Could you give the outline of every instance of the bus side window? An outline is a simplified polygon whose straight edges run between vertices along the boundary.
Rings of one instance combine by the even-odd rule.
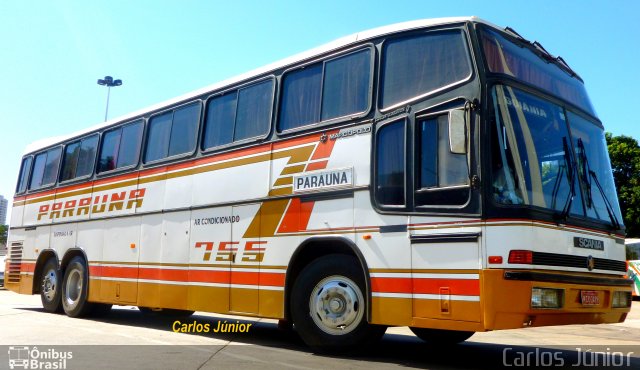
[[[375,181],[376,182],[375,195],[377,202],[383,206],[401,206],[405,205],[405,174],[406,168],[405,163],[405,120],[384,125],[377,131],[376,142]]]
[[[205,150],[241,141],[263,137],[269,132],[274,91],[274,81],[271,79],[239,89],[228,92],[221,96],[214,96],[208,100],[202,147]]]
[[[64,154],[61,174],[60,179],[61,182],[91,175],[93,171],[98,140],[98,135],[93,135],[79,141],[66,145]]]
[[[451,152],[449,142],[449,127],[448,114],[417,121],[419,126],[416,131],[418,135],[417,146],[418,168],[416,192],[416,205],[420,206],[431,205],[462,205],[466,203],[469,197],[469,172],[466,154],[456,154]]]
[[[40,188],[54,184],[57,177],[61,154],[61,147],[59,146],[45,152],[39,153],[35,158],[34,165],[29,185],[29,190],[36,190]]]
[[[302,68],[285,73],[283,77],[282,90],[278,128],[280,132],[314,124],[319,122],[363,113],[368,111],[372,69],[371,64],[371,49],[367,48],[343,56],[306,66]]]
[[[472,73],[472,66],[467,44],[464,34],[461,30],[448,30],[431,32],[408,38],[392,39],[386,42],[383,47],[382,74],[381,82],[380,105],[383,109],[423,96],[447,86],[462,82],[468,79]]]
[[[143,125],[142,121],[137,121],[108,131],[103,134],[97,172],[100,173],[117,169],[133,166],[138,163],[139,156],[142,139]]]
[[[26,191],[27,186],[27,182],[31,168],[31,165],[33,161],[33,157],[29,156],[29,157],[24,158],[22,164],[20,172],[18,184],[16,193],[20,194]]]
[[[194,103],[177,109],[151,118],[149,125],[149,130],[147,142],[147,146],[144,159],[145,163],[183,154],[188,154],[194,152],[200,113],[200,103]]]

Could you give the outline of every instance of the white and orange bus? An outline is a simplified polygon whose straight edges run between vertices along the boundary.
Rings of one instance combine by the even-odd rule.
[[[630,309],[631,281],[626,278],[624,232],[602,126],[588,98],[582,80],[562,58],[552,56],[537,42],[531,43],[513,31],[472,17],[415,21],[362,32],[218,84],[80,132],[29,146],[23,158],[12,209],[5,286],[15,292],[40,295],[46,312],[63,311],[71,317],[107,311],[114,303],[181,314],[200,311],[279,319],[293,324],[306,343],[319,350],[345,349],[379,339],[387,326],[407,326],[426,341],[460,342],[479,331],[551,325],[623,322]]]

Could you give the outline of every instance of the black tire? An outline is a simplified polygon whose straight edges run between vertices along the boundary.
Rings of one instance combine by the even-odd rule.
[[[91,312],[93,305],[87,301],[88,293],[88,269],[85,260],[79,256],[75,256],[68,265],[65,271],[62,288],[62,295],[61,299],[63,308],[66,314],[71,317],[81,317]]]
[[[455,345],[468,339],[476,332],[468,331],[464,331],[444,330],[438,329],[418,328],[410,327],[410,329],[416,336],[429,344],[440,346]]]
[[[337,254],[333,254],[319,258],[304,268],[296,280],[292,290],[290,305],[293,322],[296,330],[305,343],[317,351],[331,353],[343,352],[361,349],[381,338],[387,327],[369,324],[366,319],[367,314],[365,282],[364,275],[356,258],[349,256]]]
[[[62,276],[55,258],[49,258],[45,263],[43,267],[40,283],[40,294],[43,307],[46,312],[55,313],[62,312],[61,294],[62,288]]]

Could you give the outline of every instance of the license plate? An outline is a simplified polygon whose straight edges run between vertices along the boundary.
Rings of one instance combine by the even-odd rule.
[[[583,306],[599,306],[600,304],[599,297],[597,291],[588,291],[584,290],[582,291],[581,292],[581,302]]]

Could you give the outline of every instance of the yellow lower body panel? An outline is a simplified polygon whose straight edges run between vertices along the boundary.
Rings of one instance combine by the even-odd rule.
[[[403,298],[373,297],[372,302],[372,309],[371,322],[380,325],[425,327],[458,330],[466,330],[479,331],[483,330],[480,323],[481,317],[480,302],[449,301],[449,307],[443,307],[442,302],[438,300],[434,300]]]
[[[89,301],[96,302],[156,308],[164,308],[244,315],[279,319],[284,318],[284,292],[277,290],[268,290],[187,285],[151,283],[90,279],[89,294]]]

